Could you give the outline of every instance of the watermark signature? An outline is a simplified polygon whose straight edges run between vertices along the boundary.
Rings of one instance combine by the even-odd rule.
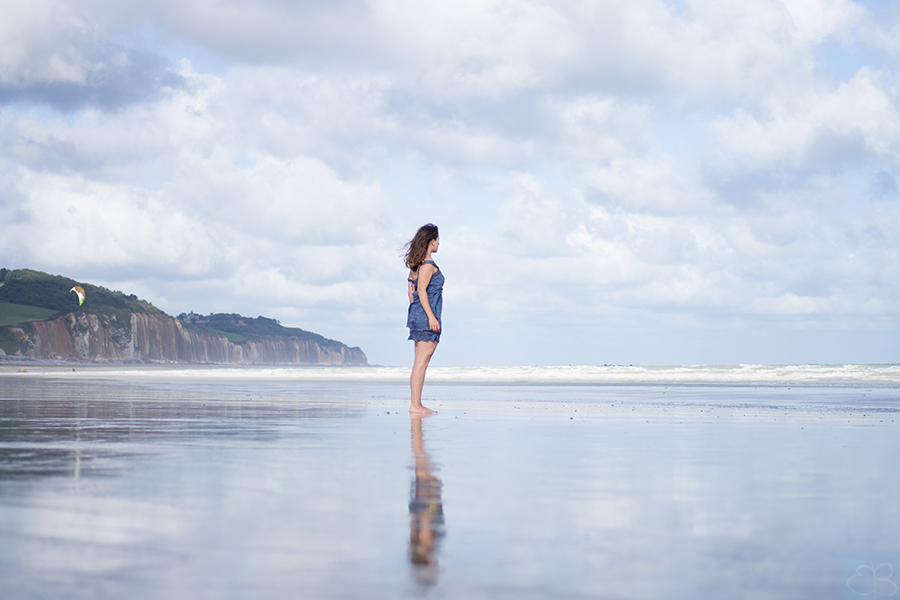
[[[853,592],[861,596],[885,597],[892,596],[898,592],[898,586],[891,579],[893,572],[892,564],[884,563],[875,566],[871,563],[857,567],[856,574],[847,580],[847,586]]]

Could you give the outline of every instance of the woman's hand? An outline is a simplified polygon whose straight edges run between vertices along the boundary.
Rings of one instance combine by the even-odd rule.
[[[429,327],[431,331],[436,333],[440,332],[440,324],[438,320],[433,316],[428,316],[429,323]]]

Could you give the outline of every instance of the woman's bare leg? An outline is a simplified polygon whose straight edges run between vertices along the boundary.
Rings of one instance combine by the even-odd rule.
[[[410,378],[411,398],[411,402],[410,413],[433,413],[434,411],[422,405],[421,398],[425,377],[426,371],[438,342],[419,341],[415,341],[415,358]]]

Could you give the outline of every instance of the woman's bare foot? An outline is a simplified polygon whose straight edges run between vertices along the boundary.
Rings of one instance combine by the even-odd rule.
[[[417,407],[412,405],[409,412],[412,414],[421,415],[433,414],[437,412],[437,411],[428,408],[421,404]]]

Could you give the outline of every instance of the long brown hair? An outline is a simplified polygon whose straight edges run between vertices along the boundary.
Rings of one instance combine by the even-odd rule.
[[[438,227],[431,222],[419,228],[414,237],[404,246],[406,250],[404,259],[405,265],[415,272],[425,259],[430,242],[439,237]]]

